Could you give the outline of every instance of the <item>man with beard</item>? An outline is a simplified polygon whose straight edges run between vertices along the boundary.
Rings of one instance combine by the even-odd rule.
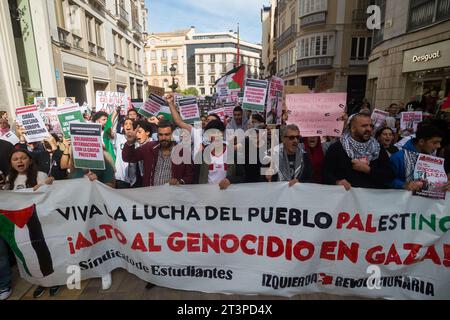
[[[192,183],[193,175],[193,168],[192,164],[177,164],[173,163],[171,156],[174,144],[172,140],[173,127],[169,121],[163,120],[159,122],[158,131],[158,142],[148,142],[138,148],[135,147],[136,137],[136,132],[131,130],[126,133],[127,142],[122,151],[122,157],[125,162],[137,163],[139,161],[143,161],[143,187],[164,185],[168,183],[172,185],[188,184]]]
[[[347,191],[354,187],[361,188],[384,189],[394,178],[394,173],[389,161],[389,157],[386,151],[372,136],[373,126],[372,121],[369,115],[359,113],[355,115],[349,120],[350,132],[346,132],[339,141],[330,146],[326,155],[323,175],[325,183],[332,185],[342,185]]]

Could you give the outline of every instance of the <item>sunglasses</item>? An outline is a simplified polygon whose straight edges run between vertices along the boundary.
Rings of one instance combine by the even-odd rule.
[[[283,137],[287,138],[291,141],[297,140],[299,141],[301,140],[301,136],[285,136]]]

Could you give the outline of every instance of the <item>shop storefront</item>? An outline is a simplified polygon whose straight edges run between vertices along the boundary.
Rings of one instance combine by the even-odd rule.
[[[407,79],[405,91],[406,97],[416,96],[419,101],[426,97],[430,96],[437,101],[447,96],[450,90],[450,40],[435,43],[425,46],[405,51],[403,61],[403,74]]]

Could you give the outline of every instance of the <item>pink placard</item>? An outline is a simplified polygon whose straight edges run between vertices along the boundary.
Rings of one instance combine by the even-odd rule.
[[[305,137],[320,136],[331,136],[338,137],[342,135],[344,122],[340,119],[345,111],[347,93],[310,93],[306,94],[295,94],[287,95],[286,102],[289,112],[288,124],[295,124],[299,126],[301,135]]]

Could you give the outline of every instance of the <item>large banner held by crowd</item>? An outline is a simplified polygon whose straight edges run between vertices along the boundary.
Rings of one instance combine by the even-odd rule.
[[[324,136],[340,137],[343,132],[344,121],[340,119],[345,111],[347,93],[311,93],[309,94],[288,94],[286,98],[286,103],[290,113],[288,123],[298,125],[300,129],[301,135],[305,137]]]
[[[291,188],[285,183],[232,185],[226,192],[203,185],[175,187],[166,186],[127,190],[115,190],[97,182],[89,182],[86,178],[56,182],[46,190],[23,192],[4,191],[0,193],[0,233],[16,254],[21,276],[29,282],[47,287],[66,284],[70,272],[79,267],[82,279],[100,277],[117,268],[122,268],[146,281],[165,287],[214,293],[276,295],[290,297],[298,294],[321,293],[395,299],[450,299],[450,231],[449,200],[437,200],[414,196],[403,190],[376,190],[354,189],[349,192],[340,187],[299,184]]]

